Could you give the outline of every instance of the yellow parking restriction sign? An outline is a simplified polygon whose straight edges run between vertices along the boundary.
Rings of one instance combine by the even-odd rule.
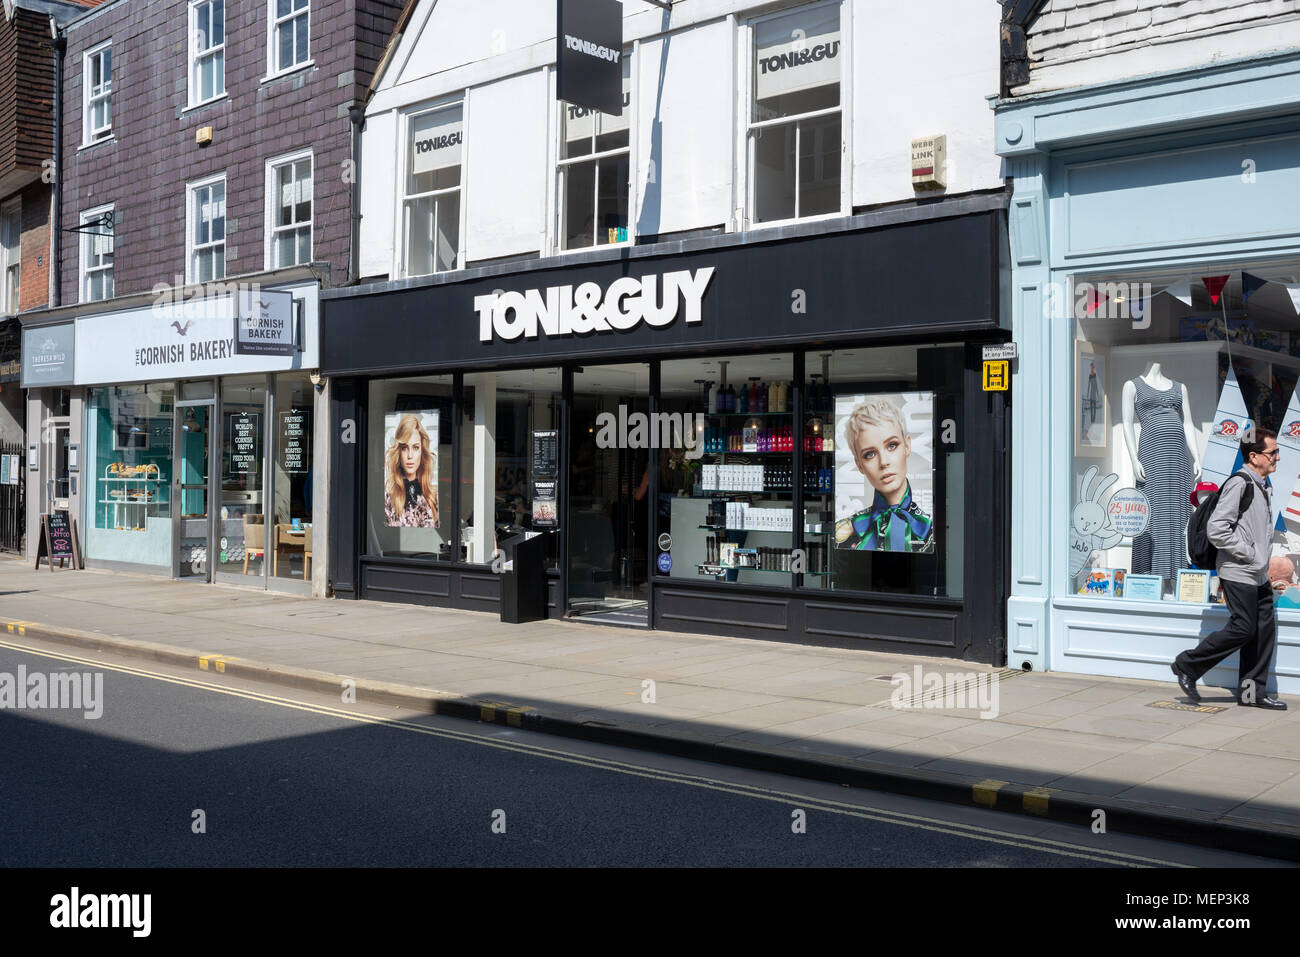
[[[985,360],[983,364],[983,391],[1007,391],[1009,387],[1009,360]]]

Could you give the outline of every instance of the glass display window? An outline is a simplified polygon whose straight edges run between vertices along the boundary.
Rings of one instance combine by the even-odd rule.
[[[1220,601],[1217,577],[1211,569],[1196,569],[1188,555],[1187,530],[1195,505],[1245,464],[1239,445],[1252,427],[1277,431],[1282,454],[1277,472],[1271,476],[1275,530],[1269,574],[1279,594],[1300,608],[1300,500],[1296,489],[1300,468],[1300,402],[1295,393],[1300,370],[1300,303],[1294,291],[1300,269],[1293,263],[1198,269],[1195,275],[1075,277],[1065,294],[1067,319],[1074,331],[1071,361],[1071,488],[1068,527],[1067,593],[1091,598],[1204,603],[1205,575],[1184,573],[1209,572],[1208,601]]]
[[[138,564],[168,566],[171,560],[173,387],[171,383],[91,388],[86,406],[84,471],[86,556],[91,559]]]
[[[789,587],[793,581],[794,445],[800,439],[794,416],[793,357],[790,353],[665,361],[661,367],[659,414],[665,417],[652,424],[659,431],[658,574],[663,577]]]
[[[368,423],[366,531],[368,554],[373,555],[451,561],[452,519],[448,512],[452,477],[453,387],[451,375],[374,381],[370,385]]]
[[[279,552],[273,557],[272,576],[279,579],[309,581],[312,574],[314,549],[313,516],[313,460],[314,390],[308,378],[300,373],[276,375],[274,382],[274,408],[270,427],[274,454],[272,466],[272,500],[268,510],[272,517],[273,548]]]
[[[960,345],[821,350],[805,354],[804,413],[800,429],[803,450],[803,548],[806,554],[805,588],[899,593],[952,598],[962,597],[965,541],[965,456],[962,444],[964,348]]]

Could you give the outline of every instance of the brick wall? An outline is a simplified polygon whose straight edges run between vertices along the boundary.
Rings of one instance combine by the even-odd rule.
[[[342,176],[351,150],[347,107],[370,80],[377,37],[401,4],[366,0],[311,0],[310,67],[268,82],[267,4],[261,0],[226,5],[225,99],[187,111],[187,4],[181,0],[121,0],[69,29],[64,112],[64,228],[77,225],[81,211],[113,202],[118,219],[114,265],[117,296],[139,293],[185,273],[186,183],[224,172],[227,186],[226,274],[231,277],[265,269],[266,161],[307,147],[313,151],[313,260],[331,263],[331,282],[346,280],[349,248],[349,185]],[[113,46],[113,138],[81,149],[83,52],[111,38]],[[64,233],[62,302],[77,301],[79,252],[75,235]],[[196,146],[195,133],[201,127],[212,127],[212,145]]]
[[[49,225],[51,186],[39,182],[28,187],[21,195],[21,252],[19,312],[47,305],[49,298]]]
[[[1271,20],[1300,18],[1300,0],[1048,0],[1028,30],[1028,49],[1030,71],[1055,64],[1187,39],[1261,26]]]

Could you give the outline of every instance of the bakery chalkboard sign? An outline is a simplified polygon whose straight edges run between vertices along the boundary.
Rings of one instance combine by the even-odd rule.
[[[75,520],[70,520],[68,513],[63,510],[42,515],[40,540],[34,568],[38,569],[43,558],[47,561],[50,571],[54,571],[54,559],[58,559],[60,568],[64,567],[64,562],[70,560],[72,569],[78,569],[83,567],[80,554]]]

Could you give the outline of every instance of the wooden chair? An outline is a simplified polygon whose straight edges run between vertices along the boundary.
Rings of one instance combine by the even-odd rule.
[[[260,515],[246,514],[244,518],[244,558],[243,573],[247,576],[250,553],[255,553],[257,557],[265,559],[265,526]]]
[[[304,530],[304,580],[310,579],[310,569],[312,557],[312,528],[308,525]]]

